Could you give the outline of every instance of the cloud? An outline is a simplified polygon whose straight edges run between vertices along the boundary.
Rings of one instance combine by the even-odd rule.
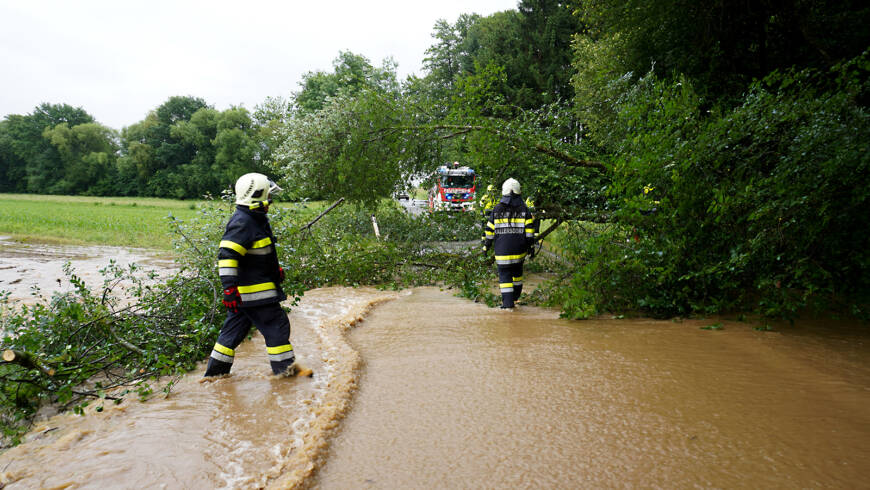
[[[311,2],[291,1],[177,1],[125,2],[101,0],[65,1],[35,1],[0,0],[0,70],[4,74],[0,96],[0,116],[29,113],[42,102],[64,103],[83,108],[102,123],[117,129],[137,122],[172,95],[194,95],[221,109],[240,104],[251,109],[268,96],[288,96],[297,89],[302,75],[309,71],[332,70],[332,61],[342,49],[366,56],[377,66],[388,56],[397,60],[399,77],[420,73],[425,50],[432,44],[432,28],[439,17],[453,23],[461,13],[489,14],[516,7],[516,0],[485,0],[422,2],[391,0],[367,2],[340,0]]]

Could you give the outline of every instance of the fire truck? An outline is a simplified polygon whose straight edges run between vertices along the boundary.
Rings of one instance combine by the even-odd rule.
[[[435,185],[430,189],[428,198],[430,210],[445,210],[466,211],[471,209],[474,203],[476,187],[476,176],[474,170],[466,166],[460,166],[458,162],[453,162],[452,166],[442,165],[435,171]]]

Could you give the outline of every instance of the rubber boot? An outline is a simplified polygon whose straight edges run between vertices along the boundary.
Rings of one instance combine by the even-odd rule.
[[[514,292],[506,292],[502,294],[502,304],[501,309],[514,309]]]
[[[515,283],[513,293],[513,300],[515,304],[519,299],[523,288],[523,284],[516,285]]]
[[[229,374],[233,363],[224,362],[210,357],[208,361],[207,368],[204,377],[208,377],[219,376]]]
[[[270,361],[270,364],[274,375],[293,376],[296,374],[295,357],[296,356],[280,361]]]
[[[284,371],[280,373],[276,373],[276,375],[287,377],[309,377],[313,376],[313,371],[295,362],[287,367]]]

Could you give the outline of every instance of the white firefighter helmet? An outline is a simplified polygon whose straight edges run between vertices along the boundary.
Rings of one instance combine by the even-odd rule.
[[[521,188],[520,184],[517,180],[512,178],[507,178],[509,179],[505,180],[502,186],[502,195],[505,196],[512,194],[519,195],[521,194]]]
[[[271,204],[270,195],[281,190],[279,186],[262,174],[258,173],[249,173],[240,177],[235,184],[236,204],[248,206],[253,209]]]

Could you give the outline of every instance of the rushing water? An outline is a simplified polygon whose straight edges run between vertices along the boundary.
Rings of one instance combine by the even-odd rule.
[[[201,384],[202,367],[179,382],[168,397],[156,396],[144,404],[133,400],[85,416],[63,415],[39,423],[24,443],[0,455],[0,487],[15,488],[532,488],[693,487],[740,488],[868,488],[870,477],[870,354],[867,330],[859,326],[805,323],[762,333],[748,324],[721,320],[661,321],[644,319],[565,321],[552,311],[524,306],[510,313],[462,300],[434,287],[393,293],[366,289],[330,288],[309,291],[291,314],[292,340],[300,360],[314,369],[314,378],[273,379],[260,335],[239,347],[232,377]],[[720,321],[721,331],[699,328]]]
[[[232,376],[208,382],[200,382],[204,366],[181,380],[166,399],[160,395],[145,403],[129,400],[117,406],[107,404],[101,413],[90,410],[87,416],[63,415],[45,421],[28,435],[28,441],[0,455],[0,482],[11,488],[226,488],[293,487],[304,483],[322,461],[329,438],[348,409],[359,371],[360,357],[345,341],[344,331],[359,322],[367,309],[396,295],[372,291],[317,290],[305,295],[305,304],[290,314],[293,327],[291,338],[301,362],[315,369],[314,378],[281,379],[271,376],[262,336],[256,335],[238,348]]]

